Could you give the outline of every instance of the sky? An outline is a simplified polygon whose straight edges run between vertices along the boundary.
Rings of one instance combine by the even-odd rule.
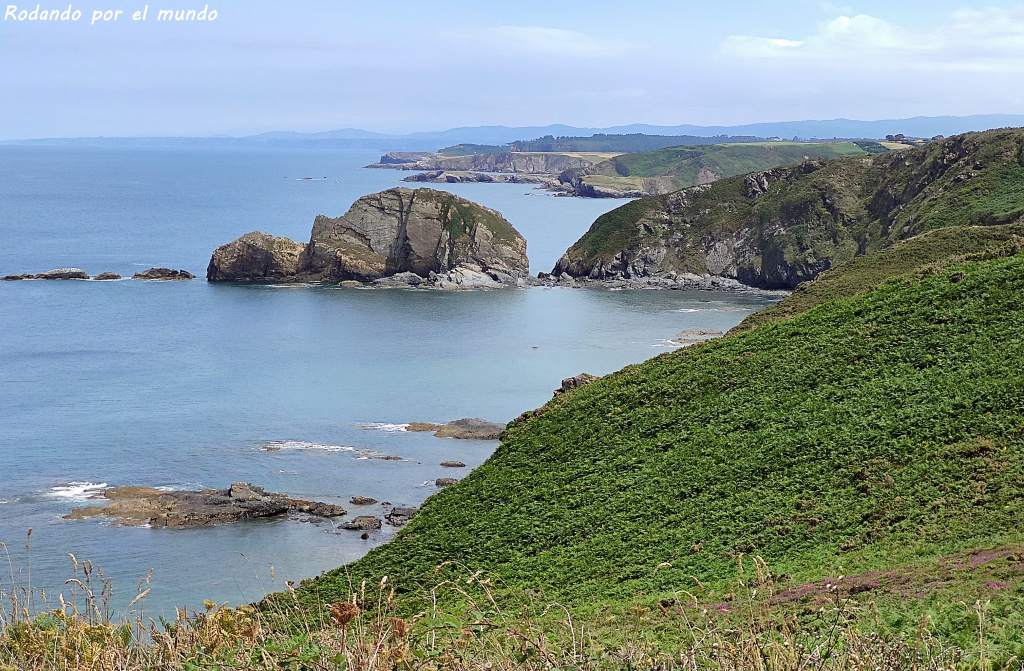
[[[1024,2],[925,0],[825,2],[818,0],[648,0],[642,3],[588,1],[388,0],[213,0],[190,3],[167,0],[102,0],[13,3],[0,1],[0,140],[49,137],[245,135],[278,130],[310,132],[347,128],[396,133],[485,125],[525,126],[559,123],[583,127],[602,127],[632,123],[726,125],[772,121],[845,118],[870,120],[922,116],[1024,113]],[[82,11],[79,21],[17,20],[20,12],[37,8]],[[213,21],[158,21],[159,10],[204,10]],[[146,20],[131,20],[147,6]]]

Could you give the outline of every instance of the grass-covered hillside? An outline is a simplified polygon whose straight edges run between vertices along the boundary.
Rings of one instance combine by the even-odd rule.
[[[753,142],[740,144],[717,144],[706,146],[675,146],[654,151],[625,154],[608,159],[591,167],[566,171],[559,177],[563,183],[571,185],[577,195],[594,197],[609,196],[648,196],[664,194],[687,187],[714,182],[720,179],[795,163],[812,158],[834,158],[846,156],[866,155],[871,148],[888,151],[876,143],[835,142],[831,143]]]
[[[559,397],[512,424],[495,454],[466,479],[430,498],[414,521],[393,540],[356,563],[303,585],[304,598],[325,602],[345,595],[353,584],[386,576],[410,604],[427,603],[431,587],[451,577],[485,570],[496,587],[580,606],[633,603],[639,593],[664,598],[732,577],[740,556],[759,556],[795,585],[837,574],[883,576],[919,563],[1022,540],[1024,499],[1024,255],[1011,255],[895,278],[874,291],[825,303],[787,320],[654,358]],[[933,582],[896,598],[941,611],[952,583]],[[1007,583],[983,578],[958,598],[1016,598]],[[1024,565],[1002,562],[1005,571],[1024,578]]]
[[[565,253],[553,272],[597,279],[651,277],[684,272],[732,277],[749,285],[789,289],[835,265],[927,231],[954,226],[1008,224],[1024,215],[1024,130],[1008,129],[961,135],[921,147],[885,154],[816,161],[725,179],[705,187],[697,187],[630,203],[599,217],[588,232]]]

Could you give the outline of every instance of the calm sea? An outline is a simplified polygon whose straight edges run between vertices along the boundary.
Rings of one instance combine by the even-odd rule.
[[[200,605],[203,599],[241,603],[357,558],[394,534],[388,527],[366,540],[323,524],[278,520],[178,531],[115,527],[100,521],[65,521],[60,518],[103,486],[136,484],[172,488],[223,487],[242,479],[278,492],[346,504],[353,494],[416,505],[435,491],[432,480],[455,473],[438,465],[446,459],[479,466],[496,446],[491,442],[457,441],[395,430],[401,423],[475,417],[507,421],[546,402],[562,378],[585,371],[600,375],[666,351],[665,341],[684,328],[726,330],[767,300],[712,293],[543,289],[456,293],[306,287],[209,285],[202,278],[192,282],[0,282],[0,537],[10,555],[1,554],[0,589],[18,584],[57,590],[73,570],[69,552],[100,565],[115,587],[115,605],[123,608],[151,568],[154,575],[146,612],[169,612],[174,605]],[[155,265],[187,269],[202,277],[212,249],[253,229],[306,241],[315,214],[341,215],[358,196],[395,186],[403,173],[361,169],[378,154],[301,150],[162,150],[0,146],[0,275],[77,265],[93,274],[111,270],[126,276]],[[533,272],[547,271],[598,215],[622,201],[556,198],[525,185],[470,184],[440,186],[501,211],[528,239]],[[402,462],[372,459],[384,455],[401,456]]]

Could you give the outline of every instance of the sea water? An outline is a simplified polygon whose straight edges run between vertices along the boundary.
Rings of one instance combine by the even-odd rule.
[[[546,402],[562,378],[583,372],[601,375],[668,350],[673,334],[689,329],[727,330],[768,299],[701,292],[576,290],[561,288],[467,292],[343,288],[331,286],[213,285],[202,280],[212,249],[254,229],[306,241],[315,214],[341,215],[357,197],[397,185],[405,173],[361,168],[378,157],[372,153],[270,149],[124,149],[0,146],[0,276],[76,265],[93,274],[111,270],[126,276],[153,266],[187,269],[201,277],[193,282],[92,281],[0,282],[0,538],[10,556],[1,553],[0,590],[17,585],[58,590],[73,571],[70,553],[99,565],[114,584],[116,609],[133,599],[137,583],[153,569],[147,613],[171,613],[174,606],[199,606],[204,599],[241,604],[357,558],[395,534],[388,526],[364,539],[329,523],[279,519],[186,530],[119,527],[101,519],[70,521],[61,518],[108,486],[139,485],[177,489],[222,488],[246,480],[276,492],[342,504],[354,514],[384,514],[386,506],[355,507],[347,502],[354,495],[416,506],[436,490],[436,477],[460,477],[490,456],[496,442],[448,440],[402,430],[409,421],[443,422],[467,416],[505,422]],[[556,198],[529,185],[437,185],[500,211],[526,236],[533,272],[547,271],[598,215],[623,201]],[[446,459],[467,463],[465,471],[440,467]]]

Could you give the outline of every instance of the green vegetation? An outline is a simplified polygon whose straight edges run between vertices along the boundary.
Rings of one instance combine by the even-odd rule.
[[[495,238],[512,245],[522,238],[514,227],[497,212],[461,198],[451,193],[424,188],[414,190],[414,198],[437,200],[441,203],[441,218],[454,243],[464,236],[469,236],[475,226],[482,226],[488,229]]]
[[[629,153],[649,152],[667,147],[714,145],[730,143],[761,142],[763,138],[751,136],[729,136],[723,135],[710,137],[686,135],[676,136],[638,134],[598,134],[588,137],[554,137],[550,135],[530,141],[519,141],[511,143],[512,151],[525,152],[606,152]]]
[[[1024,570],[1013,551],[976,555],[977,548],[1020,547],[1024,507],[1024,339],[1024,256],[1013,255],[896,278],[871,292],[822,304],[797,316],[630,367],[553,401],[513,423],[496,453],[466,479],[432,497],[399,537],[356,563],[304,584],[299,593],[309,604],[343,598],[353,584],[387,575],[405,606],[416,611],[431,603],[431,587],[481,569],[500,590],[573,605],[593,615],[605,607],[621,613],[639,598],[647,605],[704,585],[721,596],[741,554],[761,556],[797,588],[832,575],[882,575],[881,584],[866,587],[866,598],[877,598],[881,620],[904,632],[926,614],[943,634],[965,646],[976,629],[957,602],[966,599],[993,602],[991,617],[1003,623],[998,645],[1004,660],[1022,644],[1017,614],[1022,593],[1014,587]],[[980,567],[974,581],[945,581],[928,577],[956,565]]]
[[[608,212],[569,251],[557,271],[585,277],[620,254],[627,265],[639,257],[660,257],[659,265],[646,267],[647,274],[675,271],[716,274],[723,271],[710,268],[703,250],[721,244],[733,258],[717,261],[717,267],[730,268],[739,280],[755,286],[791,288],[833,266],[931,230],[957,226],[1009,224],[1024,216],[1024,131],[1011,129],[968,134],[889,154],[853,156],[826,161],[810,161],[794,167],[773,169],[754,175],[726,178],[703,189],[691,189],[649,199],[646,206],[627,212]],[[652,240],[649,233],[656,225],[660,233]],[[742,259],[734,249],[745,249]],[[615,230],[606,230],[612,220]]]
[[[1019,250],[1024,238],[1024,224],[983,227],[957,227],[935,230],[898,243],[877,253],[855,258],[820,274],[812,281],[800,284],[787,299],[750,315],[733,332],[747,331],[759,325],[791,317],[820,304],[841,298],[847,298],[875,288],[891,277],[927,268],[932,270],[962,262],[974,256],[1000,252],[1005,249]]]
[[[509,145],[492,145],[470,144],[459,144],[439,149],[437,153],[443,156],[463,156],[479,154],[501,153],[510,151]]]
[[[677,146],[644,153],[626,154],[609,159],[590,168],[568,171],[562,175],[563,182],[580,182],[582,195],[593,195],[587,189],[609,192],[620,191],[634,191],[651,195],[668,192],[733,176],[800,162],[812,158],[832,158],[867,154],[866,150],[857,143],[849,142],[817,143],[766,142],[751,142],[743,144],[717,144],[709,146]]]

